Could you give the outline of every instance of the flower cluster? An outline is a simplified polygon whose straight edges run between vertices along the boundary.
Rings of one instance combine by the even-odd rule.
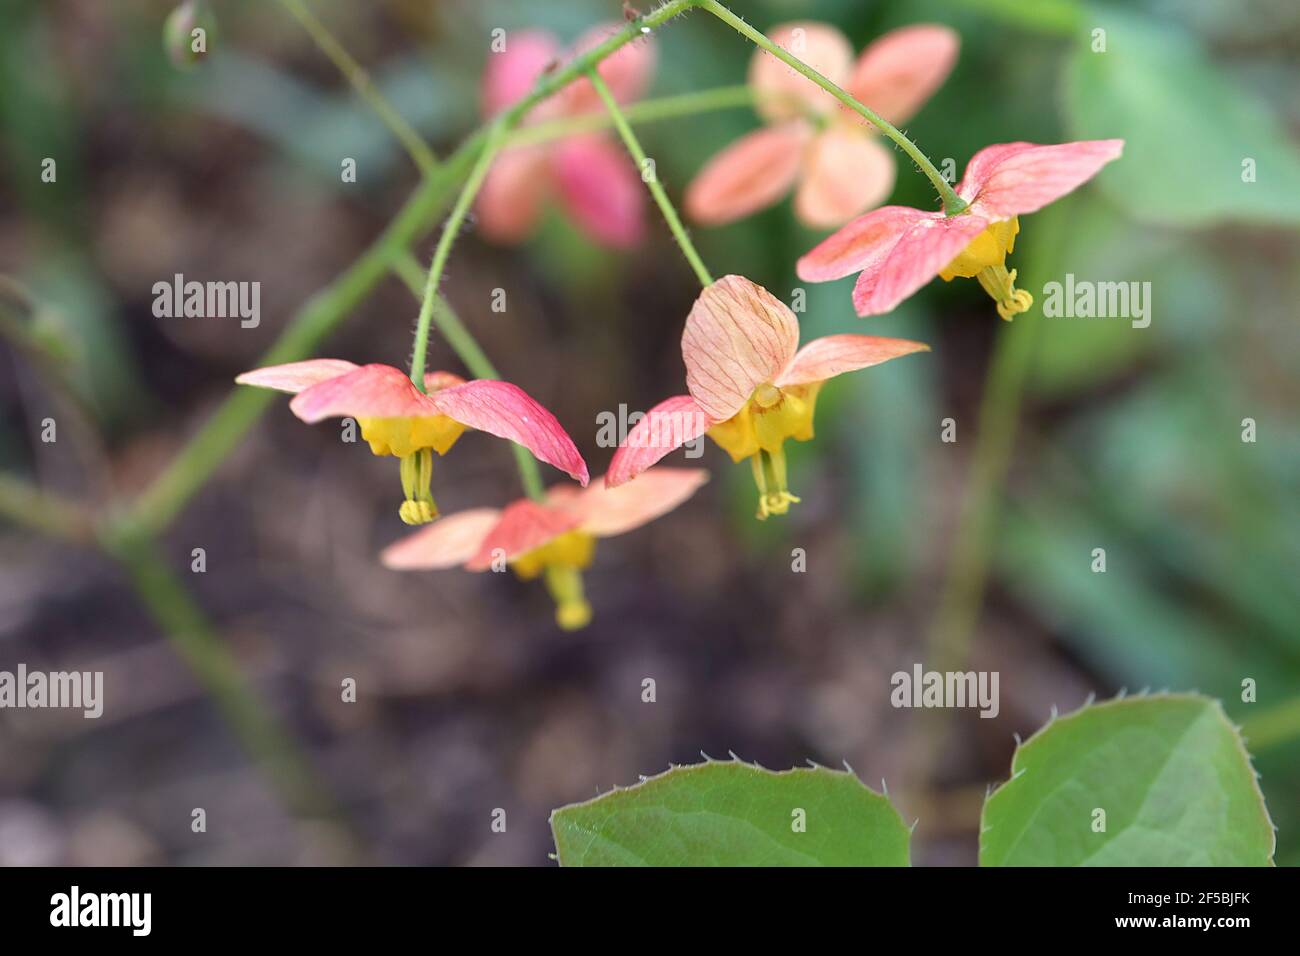
[[[512,569],[522,580],[542,579],[555,601],[559,626],[579,629],[592,618],[581,575],[592,562],[597,539],[630,531],[678,507],[708,479],[706,471],[656,466],[673,450],[706,434],[736,462],[749,461],[758,494],[757,518],[784,515],[799,499],[790,491],[784,442],[812,440],[817,398],[829,379],[930,349],[921,342],[851,333],[828,335],[801,346],[795,313],[765,288],[738,274],[712,281],[657,181],[647,181],[670,227],[705,287],[687,315],[681,340],[686,392],[663,400],[640,420],[617,449],[602,480],[588,486],[588,468],[572,440],[552,414],[515,385],[493,379],[466,381],[448,372],[432,372],[416,383],[396,367],[323,359],[262,368],[239,376],[238,382],[292,393],[291,411],[309,424],[338,416],[355,418],[373,454],[398,457],[404,498],[398,513],[406,524],[428,525],[384,550],[381,561],[393,570]],[[817,283],[858,273],[851,300],[860,317],[888,313],[932,279],[976,278],[1006,321],[1029,310],[1033,301],[1006,264],[1020,230],[1020,220],[1083,184],[1122,153],[1122,141],[992,145],[976,153],[955,190],[895,125],[913,116],[950,74],[958,57],[959,37],[946,27],[926,23],[895,30],[872,43],[855,59],[849,40],[832,26],[804,21],[776,27],[754,55],[748,78],[763,125],[710,160],[685,192],[687,212],[705,226],[732,222],[794,193],[794,215],[809,228],[839,229],[797,260],[797,275]],[[584,132],[486,153],[459,209],[476,200],[480,227],[489,238],[512,243],[531,234],[547,201],[556,198],[579,227],[597,242],[620,249],[636,244],[645,228],[638,169],[605,133]],[[445,455],[468,428],[508,439],[581,483],[540,490],[503,508],[475,508],[440,519],[431,488],[434,453]],[[572,120],[606,108],[632,156],[644,154],[619,106],[643,94],[654,70],[655,48],[626,34],[570,70],[571,81],[522,116],[524,125]],[[483,112],[494,117],[530,96],[540,78],[609,41],[618,27],[601,26],[565,52],[549,33],[518,31],[490,61],[483,82]],[[909,153],[938,190],[944,208],[937,211],[882,205],[894,187],[896,167],[882,135]],[[448,243],[435,258],[421,322],[425,322]]]

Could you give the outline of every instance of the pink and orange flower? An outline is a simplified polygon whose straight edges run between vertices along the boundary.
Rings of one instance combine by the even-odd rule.
[[[816,400],[822,384],[834,377],[929,348],[925,344],[908,340],[850,334],[825,336],[799,348],[799,325],[793,312],[767,290],[742,277],[729,274],[705,288],[691,309],[681,341],[688,393],[661,401],[636,424],[614,455],[604,483],[612,488],[632,480],[674,449],[706,433],[737,462],[749,458],[759,493],[758,518],[787,513],[790,504],[800,500],[788,491],[784,440],[811,441]]]
[[[556,622],[567,631],[584,627],[591,620],[592,610],[584,595],[581,574],[592,562],[596,539],[627,533],[667,513],[686,501],[709,477],[703,469],[651,468],[636,484],[612,490],[599,481],[583,490],[561,485],[548,489],[545,504],[523,498],[502,509],[476,508],[454,514],[389,546],[380,558],[387,567],[399,570],[445,569],[461,565],[472,571],[512,568],[523,581],[542,577],[556,604]]]
[[[794,204],[796,217],[810,228],[832,229],[886,200],[893,188],[897,169],[891,149],[877,140],[875,127],[811,81],[760,48],[751,60],[749,83],[756,97],[756,110],[768,125],[738,140],[711,159],[686,190],[687,213],[697,221],[712,226],[731,222],[776,203],[798,183]],[[917,112],[951,72],[959,49],[959,36],[946,27],[924,23],[888,32],[867,47],[854,63],[851,43],[836,27],[817,22],[782,24],[768,34],[772,41],[821,73],[895,126],[904,122]]]
[[[484,234],[498,242],[517,243],[531,235],[547,202],[557,198],[575,223],[596,242],[622,250],[638,244],[644,232],[644,198],[639,172],[624,151],[603,134],[582,134],[543,144],[520,145],[498,155],[481,188],[476,210]],[[490,118],[524,97],[543,73],[599,44],[621,27],[607,24],[587,32],[565,56],[555,36],[540,30],[514,31],[507,36],[504,51],[490,55],[483,81],[483,109]],[[633,101],[647,89],[655,68],[655,51],[648,38],[626,46],[601,62],[597,70],[619,102]],[[583,77],[531,110],[524,120],[525,124],[604,111],[592,83]]]
[[[998,314],[1006,321],[1030,308],[1034,299],[1027,291],[1015,288],[1016,270],[1007,271],[1005,260],[1019,231],[1018,215],[1032,213],[1079,187],[1122,153],[1123,141],[1115,139],[1046,145],[1018,142],[987,147],[973,156],[955,193],[970,205],[956,215],[889,205],[861,216],[824,240],[798,261],[797,273],[804,281],[823,282],[860,272],[852,296],[858,316],[885,314],[938,275],[946,281],[958,276],[976,278],[997,304]]]
[[[343,359],[316,359],[257,369],[237,376],[236,382],[293,394],[290,410],[310,425],[332,417],[355,418],[374,455],[399,457],[405,499],[398,513],[406,524],[424,524],[439,516],[431,491],[432,453],[445,454],[468,427],[516,442],[542,461],[562,470],[585,486],[589,477],[587,467],[574,443],[553,415],[519,387],[499,380],[465,380],[449,372],[431,372],[425,375],[426,392],[421,392],[401,370],[381,363],[358,366]]]

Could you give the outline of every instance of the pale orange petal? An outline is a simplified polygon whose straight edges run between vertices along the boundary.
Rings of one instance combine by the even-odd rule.
[[[803,178],[795,198],[795,212],[800,221],[813,229],[834,229],[883,202],[893,190],[896,174],[896,165],[892,151],[861,126],[834,124],[816,137],[808,149]]]
[[[580,492],[561,486],[559,494],[549,498],[553,505],[579,518],[584,532],[600,537],[618,535],[635,529],[671,511],[690,497],[709,477],[707,470],[658,467],[643,471],[636,481],[610,488],[599,479]]]
[[[930,350],[928,345],[910,340],[852,334],[841,334],[823,337],[808,344],[799,350],[790,366],[775,384],[782,387],[820,382],[848,372],[876,365],[904,355]]]
[[[346,360],[330,359],[315,359],[261,368],[243,373],[235,379],[236,383],[272,389],[292,394],[296,394],[314,385],[356,370],[358,366]]]
[[[840,105],[835,98],[772,54],[758,48],[750,64],[749,82],[756,95],[756,109],[764,119],[773,122],[804,116],[808,113],[829,114]],[[766,34],[773,42],[841,87],[852,74],[853,49],[848,40],[836,27],[822,23],[807,21],[779,25]]]
[[[885,34],[866,48],[857,62],[849,89],[857,99],[894,125],[906,122],[933,94],[949,75],[956,61],[960,45],[959,35],[948,27],[932,24],[919,24],[898,29]]]
[[[381,562],[387,567],[397,570],[425,570],[444,569],[463,564],[476,554],[488,532],[496,525],[501,512],[493,507],[466,510],[442,517],[418,531],[394,542],[381,553]]]
[[[775,126],[763,128],[743,136],[710,159],[687,188],[684,207],[690,217],[705,225],[719,225],[734,221],[775,203],[789,191],[798,174],[811,130],[805,121],[795,120]]]
[[[764,288],[743,277],[729,274],[706,288],[697,299],[687,319],[681,343],[688,390],[701,409],[715,421],[725,421],[741,409],[759,384],[772,382],[788,364],[798,347],[799,323],[789,308]]]
[[[431,393],[454,386],[465,384],[466,380],[457,374],[446,371],[437,370],[425,373],[424,381],[426,393]]]

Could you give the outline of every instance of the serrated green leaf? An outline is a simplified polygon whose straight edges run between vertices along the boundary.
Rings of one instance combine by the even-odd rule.
[[[1300,222],[1300,195],[1293,187],[1300,174],[1300,154],[1277,119],[1259,99],[1237,85],[1212,62],[1196,39],[1176,25],[1101,4],[1090,8],[1092,28],[1105,30],[1106,51],[1094,53],[1091,29],[1083,35],[1065,70],[1065,103],[1072,139],[1125,138],[1124,157],[1098,176],[1097,185],[1135,217],[1160,224],[1202,226],[1221,221],[1254,222],[1293,225]],[[1254,181],[1243,181],[1243,161],[1253,160]]]
[[[559,861],[564,866],[908,866],[910,831],[887,798],[867,788],[851,774],[822,768],[796,769],[778,773],[741,763],[713,762],[671,770],[628,789],[617,790],[596,799],[556,810],[550,819]]]
[[[1272,863],[1274,831],[1244,745],[1217,701],[1197,695],[1160,695],[1112,700],[1055,720],[1016,750],[1010,780],[987,798],[983,812],[980,855],[981,866],[1263,866]],[[1104,831],[1097,831],[1098,810],[1104,811]]]

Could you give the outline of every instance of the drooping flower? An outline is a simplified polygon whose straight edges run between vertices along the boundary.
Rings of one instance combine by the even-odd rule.
[[[797,262],[798,277],[811,282],[829,281],[860,272],[852,295],[859,316],[887,313],[937,275],[947,281],[958,276],[976,278],[997,304],[998,314],[1006,321],[1032,306],[1032,295],[1015,287],[1016,270],[1007,271],[1005,260],[1019,231],[1018,216],[1036,211],[1077,188],[1120,155],[1124,141],[1115,139],[1048,145],[1013,143],[988,146],[971,159],[956,193],[970,205],[956,216],[898,206],[882,207],[854,220],[816,246]]]
[[[578,226],[595,241],[616,248],[628,248],[640,242],[644,229],[644,192],[639,173],[623,149],[602,134],[580,134],[549,142],[506,149],[496,158],[482,186],[475,210],[485,235],[498,242],[516,243],[530,236],[547,201],[557,198]],[[599,44],[620,27],[606,24],[587,32],[565,56],[555,36],[540,30],[513,31],[505,37],[505,49],[489,56],[483,83],[483,110],[489,118],[525,97],[543,73]],[[601,62],[598,71],[620,103],[639,98],[649,84],[655,65],[655,50],[647,38],[625,46]],[[523,121],[527,124],[603,111],[599,96],[588,79],[581,78],[532,109]]]
[[[749,458],[759,493],[758,518],[787,513],[790,504],[800,501],[788,489],[784,440],[811,441],[816,398],[826,379],[929,348],[920,342],[855,334],[831,335],[813,341],[799,349],[799,326],[793,311],[763,288],[743,277],[729,274],[703,290],[689,314],[681,340],[688,394],[671,397],[654,407],[631,430],[613,458],[604,482],[611,488],[632,480],[674,449],[707,433],[736,462]]]
[[[685,199],[688,215],[709,226],[731,222],[776,203],[798,182],[794,205],[797,218],[810,228],[833,229],[882,202],[893,189],[897,168],[890,148],[876,137],[877,128],[767,51],[757,49],[751,61],[749,83],[756,97],[756,110],[768,125],[737,140],[710,160],[688,188]],[[895,126],[908,120],[944,81],[957,59],[959,36],[947,27],[930,24],[908,26],[885,34],[867,47],[854,64],[851,43],[837,28],[819,22],[783,24],[768,33],[771,40],[841,87]]]
[[[581,573],[592,562],[596,539],[626,533],[668,513],[689,498],[709,477],[703,469],[651,468],[636,485],[611,490],[598,481],[582,491],[564,485],[549,488],[545,504],[522,498],[503,509],[479,508],[456,513],[389,546],[380,557],[385,566],[400,570],[443,569],[461,565],[474,572],[510,566],[523,581],[542,577],[557,606],[556,621],[566,630],[578,629],[589,623],[592,611],[584,596]]]
[[[311,425],[331,417],[355,418],[374,455],[399,457],[405,499],[398,513],[406,524],[426,524],[439,516],[431,491],[432,453],[445,454],[468,427],[522,444],[539,459],[565,472],[585,486],[589,480],[587,467],[572,440],[552,414],[517,386],[500,380],[465,380],[449,372],[430,372],[424,377],[427,394],[419,390],[402,370],[381,363],[358,366],[343,359],[316,359],[252,370],[237,377],[236,382],[293,394],[290,408],[297,417]]]

